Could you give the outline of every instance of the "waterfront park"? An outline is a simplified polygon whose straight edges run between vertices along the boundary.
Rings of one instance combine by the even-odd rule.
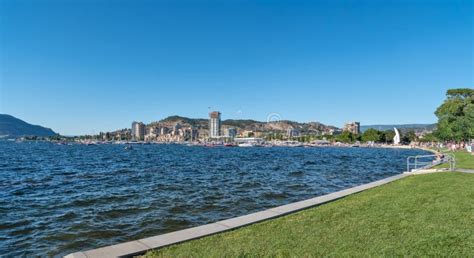
[[[470,257],[474,252],[474,174],[474,155],[464,150],[452,151],[442,148],[443,153],[454,153],[456,158],[456,168],[471,173],[453,172],[442,172],[416,175],[408,177],[325,204],[282,217],[223,233],[149,252],[144,256],[151,257],[244,257],[263,256],[267,257],[354,256],[399,256]],[[448,99],[435,111],[439,119],[437,134],[447,142],[458,142],[474,139],[474,90],[465,89],[448,91]],[[445,163],[438,168],[446,168]]]
[[[441,256],[470,257],[474,252],[474,163],[474,158],[471,147],[474,129],[474,89],[454,89],[447,92],[447,99],[435,112],[438,118],[437,130],[431,136],[433,140],[427,149],[443,159],[433,161],[431,165],[375,182],[319,197],[211,224],[89,251],[71,254],[70,257],[79,257],[84,254],[89,257],[110,256],[119,256],[125,253],[147,257],[266,257],[375,256]],[[454,157],[443,163],[444,157]]]
[[[100,1],[3,0],[0,7],[2,40],[0,53],[0,257],[129,258],[324,257],[474,257],[474,0],[422,1],[325,1],[161,1],[139,0]]]
[[[466,257],[472,255],[474,248],[473,216],[474,174],[449,172],[413,176],[326,204],[283,217],[224,233],[149,252],[144,256],[149,257],[250,257],[258,256],[279,257],[295,256],[297,257],[324,256],[428,256],[445,257],[449,256]],[[471,163],[470,169],[474,169]]]

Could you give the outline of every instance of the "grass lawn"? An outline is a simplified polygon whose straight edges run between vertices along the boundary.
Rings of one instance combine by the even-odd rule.
[[[470,169],[474,169],[474,155],[471,154],[466,151],[458,151],[454,152],[456,158],[456,166],[457,168]],[[447,168],[450,166],[447,164],[443,164],[439,166],[436,167],[443,168]],[[454,153],[452,152],[451,152],[446,151],[442,153]]]
[[[472,257],[474,251],[474,174],[456,173],[447,172],[412,176],[323,205],[271,220],[223,233],[153,251],[147,253],[146,257],[196,257],[275,256],[280,257],[295,256],[299,257],[318,256],[453,256]]]

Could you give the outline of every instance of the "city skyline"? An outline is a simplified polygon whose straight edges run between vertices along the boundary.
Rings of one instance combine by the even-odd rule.
[[[361,137],[360,122],[352,122],[346,123],[343,129],[333,127],[320,124],[301,124],[297,122],[269,120],[276,117],[270,117],[267,122],[261,122],[249,120],[231,120],[229,125],[221,122],[221,113],[217,110],[209,112],[206,124],[205,119],[196,119],[174,116],[147,124],[137,121],[133,121],[130,128],[121,129],[110,132],[101,132],[97,135],[87,135],[79,136],[88,141],[95,140],[108,142],[113,141],[121,142],[126,141],[153,143],[176,143],[191,142],[195,144],[210,141],[214,143],[221,143],[225,142],[229,146],[235,146],[236,143],[254,144],[263,142],[264,139],[282,141],[289,143],[296,139],[306,141],[314,140],[319,137],[326,142],[326,137],[334,137],[340,134],[344,131],[351,133],[351,137]],[[423,130],[423,135],[431,131]]]
[[[471,1],[390,2],[363,1],[359,3],[326,1],[274,2],[237,2],[220,3],[205,1],[175,3],[171,2],[119,1],[112,3],[102,2],[2,1],[0,11],[3,19],[1,53],[0,113],[9,114],[34,124],[44,125],[64,135],[96,134],[130,126],[131,121],[153,122],[171,115],[206,119],[209,108],[222,112],[222,119],[249,119],[265,121],[270,114],[278,113],[281,119],[302,122],[315,121],[342,128],[347,121],[357,120],[364,124],[389,124],[432,123],[436,121],[433,111],[445,97],[447,88],[472,88],[474,80],[473,67],[473,14]]]

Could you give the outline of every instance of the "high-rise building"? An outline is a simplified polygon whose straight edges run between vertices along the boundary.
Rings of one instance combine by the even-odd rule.
[[[133,121],[131,127],[131,132],[132,140],[135,136],[135,132],[136,124],[139,122]]]
[[[135,120],[132,124],[131,132],[132,136],[132,139],[135,140],[141,141],[144,140],[145,132],[145,124],[141,122],[135,122]]]
[[[351,123],[346,123],[344,127],[344,131],[346,131],[350,132],[355,135],[359,135],[360,133],[360,122],[349,122]]]
[[[210,113],[209,114],[209,137],[212,138],[216,138],[220,136],[221,134],[221,113],[217,111],[215,111]]]

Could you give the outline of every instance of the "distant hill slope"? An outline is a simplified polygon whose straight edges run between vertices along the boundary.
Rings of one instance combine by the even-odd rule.
[[[24,136],[52,136],[56,134],[53,130],[37,125],[33,125],[7,114],[0,114],[0,138],[14,138]]]
[[[393,130],[394,127],[402,131],[415,130],[415,131],[426,130],[432,130],[436,129],[436,124],[401,124],[397,125],[365,125],[361,126],[361,131],[363,132],[370,128],[376,129],[382,131],[389,130]]]
[[[284,120],[270,123],[252,120],[239,120],[230,119],[222,121],[222,129],[225,130],[228,128],[232,127],[242,131],[246,130],[260,132],[285,132],[290,128],[298,129],[301,133],[314,134],[337,129],[339,129],[333,126],[329,126],[316,122],[300,123],[292,121],[286,121]],[[172,128],[177,123],[178,123],[186,127],[190,126],[199,130],[201,134],[206,134],[208,129],[209,123],[209,119],[196,119],[178,116],[171,116],[156,122],[152,122],[149,126],[167,127]]]

